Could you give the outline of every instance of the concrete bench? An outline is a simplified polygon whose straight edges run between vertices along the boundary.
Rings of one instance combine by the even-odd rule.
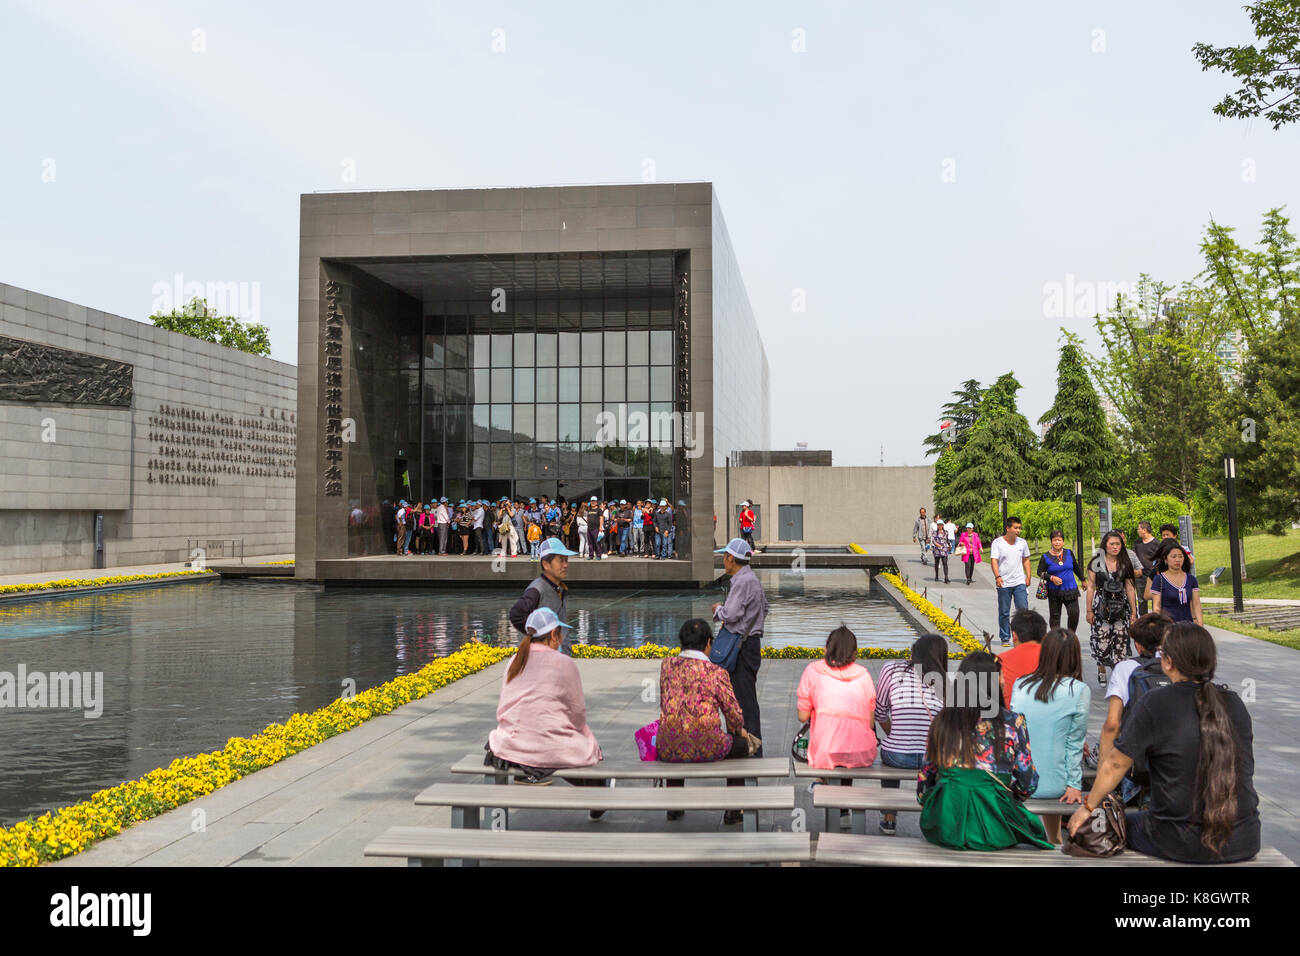
[[[1143,867],[1184,865],[1127,850],[1107,858],[1075,857],[1062,853],[1059,849],[1043,850],[1028,847],[988,852],[951,850],[919,839],[834,833],[823,833],[817,839],[815,861],[820,864],[886,866],[1080,866]],[[1263,848],[1254,860],[1235,864],[1221,864],[1217,866],[1296,866],[1276,848]]]
[[[365,847],[365,856],[406,858],[409,866],[441,865],[444,861],[477,860],[549,863],[666,865],[671,864],[731,864],[808,862],[811,854],[810,836],[806,833],[588,833],[391,827]]]
[[[866,810],[899,813],[919,813],[922,808],[917,801],[914,789],[881,789],[866,787],[820,785],[813,790],[813,807],[826,810],[826,831],[838,829],[838,822],[834,818],[835,811],[847,810],[853,813],[852,828],[857,834],[866,834]],[[1032,814],[1070,816],[1079,808],[1080,804],[1068,804],[1052,799],[1028,799],[1023,804]]]
[[[733,809],[742,810],[744,832],[757,833],[757,811],[762,810],[793,810],[795,805],[794,788],[790,785],[755,787],[706,787],[654,788],[645,786],[620,788],[600,787],[538,787],[512,786],[504,788],[493,784],[438,784],[431,786],[415,797],[417,806],[446,806],[452,809],[452,828],[479,829],[481,824],[480,812],[482,807],[497,808],[567,810],[650,810],[654,811],[689,810],[723,811]],[[508,829],[508,817],[502,817],[503,828]]]
[[[787,757],[774,758],[741,758],[699,763],[674,763],[623,758],[605,759],[592,766],[556,770],[553,775],[556,779],[571,780],[609,779],[620,780],[643,779],[741,779],[748,785],[755,785],[760,778],[789,778],[791,760]],[[451,767],[451,773],[481,775],[485,780],[492,779],[498,784],[508,784],[512,778],[524,775],[516,769],[503,771],[483,763],[484,753],[466,755]]]
[[[916,782],[919,770],[895,768],[879,764],[863,768],[837,768],[833,769],[813,768],[806,763],[794,760],[794,777],[799,778],[821,778],[831,780],[843,779],[862,780],[891,780]],[[1084,768],[1082,776],[1085,783],[1095,779],[1096,769]]]

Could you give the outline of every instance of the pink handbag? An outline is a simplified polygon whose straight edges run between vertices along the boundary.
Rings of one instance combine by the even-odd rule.
[[[634,735],[640,758],[644,761],[657,761],[657,754],[656,739],[660,721],[656,720],[651,723],[637,730]]]

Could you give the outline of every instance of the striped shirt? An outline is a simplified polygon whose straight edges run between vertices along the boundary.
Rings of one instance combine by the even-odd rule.
[[[900,660],[887,663],[880,671],[877,682],[877,697],[874,714],[876,722],[887,721],[890,725],[889,732],[880,738],[880,748],[896,753],[911,754],[925,754],[930,723],[942,708],[942,700],[919,677],[910,661]]]

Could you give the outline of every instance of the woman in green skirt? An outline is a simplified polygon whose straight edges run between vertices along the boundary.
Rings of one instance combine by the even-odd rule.
[[[1000,661],[992,654],[976,651],[962,661],[948,696],[949,703],[932,721],[927,742],[926,761],[918,780],[918,799],[922,806],[920,829],[929,842],[954,849],[995,851],[1023,843],[1046,849],[1052,848],[1039,818],[1025,809],[1022,802],[1037,788],[1038,776],[1033,764],[1025,717],[1007,709],[1002,693]]]

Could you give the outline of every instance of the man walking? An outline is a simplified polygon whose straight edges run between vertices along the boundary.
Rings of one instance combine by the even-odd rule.
[[[742,712],[745,731],[754,737],[759,745],[753,756],[762,758],[760,713],[757,692],[757,675],[761,662],[761,638],[768,607],[762,585],[750,565],[753,549],[743,538],[733,538],[726,547],[716,552],[724,554],[724,569],[730,581],[726,601],[712,605],[713,618],[741,640],[739,654],[731,674],[731,683]],[[724,816],[724,824],[741,823],[741,811],[729,810]],[[728,780],[728,785],[744,785],[742,780]]]
[[[1010,644],[1010,609],[1013,602],[1018,610],[1028,608],[1026,583],[1030,578],[1030,552],[1027,542],[1019,538],[1022,523],[1018,517],[1008,516],[1005,523],[1005,534],[993,540],[991,552],[992,568],[997,589],[999,618],[999,636],[1001,645],[1006,646]]]
[[[749,544],[751,551],[755,549],[753,534],[756,518],[749,499],[742,502],[739,518],[740,532],[742,538]]]
[[[919,543],[921,551],[920,558],[922,565],[927,564],[927,552],[931,531],[931,525],[926,513],[926,509],[922,507],[912,529],[912,539],[914,543]]]

